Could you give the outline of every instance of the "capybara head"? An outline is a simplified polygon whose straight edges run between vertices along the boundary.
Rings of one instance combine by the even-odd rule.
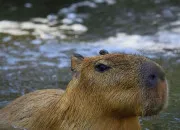
[[[118,112],[120,116],[149,116],[157,114],[165,107],[167,103],[168,89],[164,71],[158,64],[151,60],[142,56],[127,54],[109,54],[106,50],[101,50],[99,56],[91,57],[84,57],[76,53],[72,58],[71,67],[72,65],[72,70],[74,74],[73,79],[78,85],[77,86],[87,95],[99,95],[97,100],[105,106],[108,112],[116,114],[116,116]]]

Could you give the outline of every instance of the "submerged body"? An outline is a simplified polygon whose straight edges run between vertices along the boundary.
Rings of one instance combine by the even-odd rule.
[[[140,126],[138,118],[140,116],[149,116],[158,114],[166,105],[168,93],[168,90],[164,73],[161,67],[152,61],[140,56],[121,54],[106,54],[106,53],[100,56],[85,58],[80,55],[76,55],[72,57],[72,65],[73,77],[65,91],[61,90],[53,89],[41,90],[30,93],[18,98],[4,108],[0,110],[0,127],[4,124],[8,124],[18,128],[30,130],[107,130],[140,130]]]

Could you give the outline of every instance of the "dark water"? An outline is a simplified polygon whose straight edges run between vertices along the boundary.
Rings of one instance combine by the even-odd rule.
[[[123,0],[105,0],[79,1],[67,0],[69,1],[43,0],[38,1],[33,0],[25,1],[21,0],[17,1],[7,0],[9,1],[0,1],[0,107],[4,106],[14,99],[24,94],[38,89],[53,88],[61,88],[65,89],[67,84],[71,78],[69,66],[70,62],[70,56],[75,52],[87,56],[97,55],[99,50],[103,48],[110,52],[127,53],[134,53],[143,55],[153,59],[162,65],[166,70],[168,82],[170,87],[169,102],[168,108],[156,117],[142,119],[142,125],[144,130],[180,130],[180,124],[180,51],[180,4],[179,0],[131,0],[127,1]]]

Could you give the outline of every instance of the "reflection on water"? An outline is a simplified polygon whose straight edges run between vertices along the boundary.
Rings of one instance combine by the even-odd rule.
[[[60,9],[55,11],[51,11],[46,15],[42,17],[31,16],[31,14],[27,20],[27,16],[18,21],[3,19],[0,23],[0,107],[4,106],[14,99],[24,94],[38,89],[53,88],[63,88],[64,90],[71,77],[71,73],[69,68],[70,64],[70,56],[74,53],[79,53],[85,56],[89,56],[98,55],[98,51],[101,49],[106,49],[110,52],[123,53],[132,53],[146,56],[155,60],[163,66],[166,70],[170,88],[170,97],[168,109],[161,113],[159,116],[152,119],[142,119],[143,129],[162,130],[168,129],[176,130],[180,130],[180,94],[180,82],[179,80],[180,74],[180,9],[176,4],[175,6],[171,3],[167,3],[163,0],[153,1],[149,1],[138,3],[132,1],[100,0],[93,0],[91,1],[81,1],[63,6],[64,5],[59,6]],[[37,4],[29,3],[22,4],[23,8],[35,10]]]
[[[93,42],[68,42],[56,40],[50,40],[34,39],[32,40],[28,39],[23,41],[17,40],[11,36],[7,36],[2,39],[3,43],[0,46],[1,48],[0,57],[2,57],[2,64],[0,70],[20,69],[24,69],[30,66],[36,67],[37,66],[42,65],[61,68],[69,66],[69,58],[72,53],[80,53],[83,55],[88,56],[97,55],[99,50],[103,48],[108,50],[111,52],[119,52],[141,54],[141,53],[149,57],[156,57],[157,53],[161,53],[162,57],[163,56],[173,57],[179,54],[180,50],[180,34],[172,32],[167,31],[163,32],[159,32],[152,36],[130,35],[123,33],[118,33],[115,37],[110,37],[106,39]]]
[[[54,27],[49,26],[46,21],[46,19],[42,19],[34,18],[33,20],[29,22],[23,22],[5,21],[0,21],[0,33],[10,34],[15,36],[30,35],[38,37],[42,39],[52,39],[56,38],[65,39],[66,37],[66,35],[62,34],[66,31],[72,31],[77,34],[79,34],[83,33],[87,31],[87,28],[84,26],[80,24],[67,25],[63,25]],[[32,21],[43,21],[45,23],[35,23]]]
[[[55,13],[51,13],[46,15],[46,17],[36,17],[36,14],[33,18],[30,15],[28,19],[26,15],[18,22],[9,20],[4,20],[0,21],[0,32],[2,33],[14,35],[29,35],[37,38],[46,39],[73,39],[94,40],[116,35],[117,32],[124,32],[130,34],[136,34],[147,35],[153,34],[159,31],[163,31],[168,30],[179,33],[179,26],[180,9],[177,5],[163,0],[154,1],[148,0],[145,2],[128,1],[108,0],[91,0],[87,1],[82,1],[74,3],[68,5],[64,3],[67,6],[59,5],[62,7]],[[35,6],[27,15],[29,15],[31,11],[35,13],[40,9]],[[16,19],[20,17],[15,12],[11,12]],[[32,4],[28,3],[24,4],[29,6]],[[24,17],[26,17],[26,20],[23,20]],[[44,5],[38,5],[42,7]]]

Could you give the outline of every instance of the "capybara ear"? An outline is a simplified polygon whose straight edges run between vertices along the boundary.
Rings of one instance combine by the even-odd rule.
[[[73,72],[78,71],[78,68],[80,68],[80,64],[81,64],[84,58],[82,55],[76,53],[72,55],[74,56],[71,57],[71,69]]]
[[[105,55],[110,53],[106,50],[100,50],[99,53],[101,55]]]

